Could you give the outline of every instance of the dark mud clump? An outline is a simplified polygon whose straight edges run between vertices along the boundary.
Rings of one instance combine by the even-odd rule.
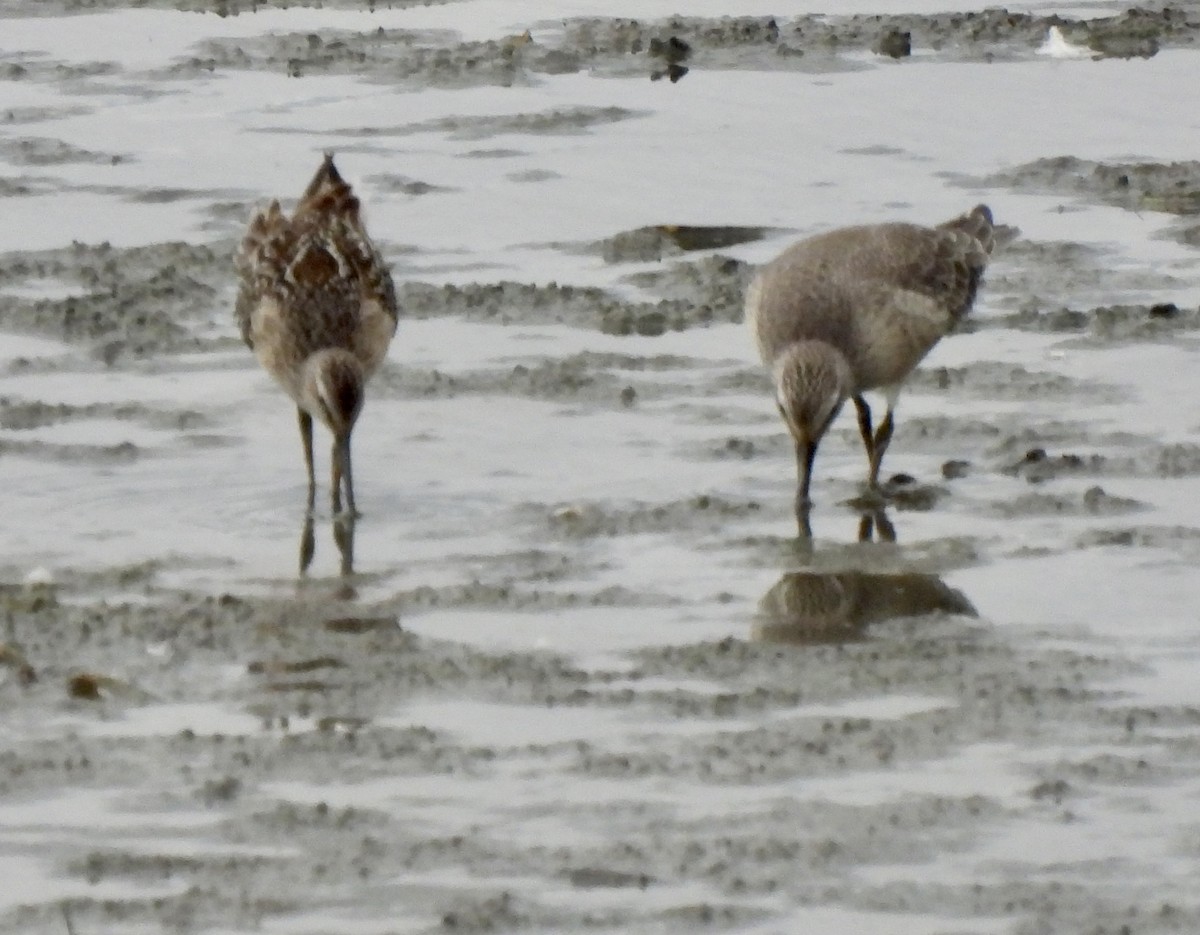
[[[591,503],[576,503],[549,508],[539,505],[530,505],[524,510],[531,518],[542,517],[549,533],[569,539],[575,539],[704,530],[721,533],[730,523],[740,520],[758,518],[761,514],[762,504],[751,500],[737,501],[713,495],[703,494],[683,500],[666,503],[638,503],[618,505]]]
[[[1094,452],[1086,454],[1068,453],[1052,454],[1040,447],[1030,449],[1017,459],[1000,468],[1002,473],[1036,484],[1065,477],[1127,476],[1161,478],[1176,478],[1200,476],[1200,446],[1192,443],[1155,444],[1133,455],[1107,455]],[[1106,494],[1099,502],[1108,500]]]
[[[374,127],[348,131],[330,131],[339,138],[358,137],[403,136],[424,133],[438,133],[455,140],[476,141],[502,135],[555,135],[584,133],[591,128],[651,115],[646,111],[635,111],[616,106],[596,107],[579,106],[534,113],[445,117],[391,128]]]
[[[1161,293],[1163,289],[1188,287],[1185,282],[1160,267],[1134,268],[1115,262],[1117,248],[1070,242],[1017,239],[989,266],[985,281],[984,301],[991,308],[1007,308],[1032,317],[1031,330],[1041,330],[1035,316],[1046,311],[1056,311],[1068,305],[1078,308],[1090,304],[1100,307],[1110,303],[1113,296],[1144,292]],[[995,314],[975,314],[964,319],[960,326],[966,332],[995,327],[1021,327],[1024,320]],[[1046,324],[1054,327],[1055,321],[1049,320]]]
[[[194,410],[175,412],[165,412],[137,403],[96,403],[80,405],[21,400],[0,396],[0,428],[11,430],[28,430],[65,422],[104,418],[126,421],[139,421],[151,427],[178,430],[189,430],[213,426],[214,422],[209,416]]]
[[[1081,536],[1077,542],[1079,548],[1109,547],[1114,546],[1147,549],[1168,549],[1192,560],[1200,558],[1200,528],[1185,526],[1138,525],[1129,527],[1092,529]]]
[[[20,138],[0,140],[0,155],[5,161],[18,166],[42,166],[83,163],[102,164],[113,164],[128,160],[128,156],[90,151],[57,139],[37,137]]]
[[[387,193],[398,193],[413,196],[420,196],[425,194],[456,191],[452,187],[433,184],[401,175],[389,174],[370,175],[367,180],[376,190]]]
[[[693,261],[677,262],[626,276],[625,281],[658,295],[696,308],[702,320],[724,320],[736,323],[742,321],[745,290],[755,272],[755,268],[742,261],[718,254]],[[712,311],[705,313],[706,307]]]
[[[98,77],[110,77],[118,74],[123,70],[113,62],[97,61],[69,64],[52,60],[44,57],[19,53],[8,61],[0,63],[0,79],[8,81],[54,81],[84,84],[90,79]],[[142,88],[137,93],[147,97],[154,93]]]
[[[593,591],[561,590],[506,579],[492,582],[475,580],[464,584],[436,586],[423,585],[397,592],[392,599],[394,606],[406,612],[454,609],[477,610],[504,610],[554,613],[591,607],[626,608],[665,606],[675,603],[672,599],[644,590],[634,590],[618,586],[610,586]]]
[[[0,443],[0,454],[21,456],[37,459],[56,460],[69,464],[78,464],[88,462],[115,465],[132,463],[144,454],[142,449],[128,441],[105,445],[73,444],[54,444],[41,441],[2,439]]]
[[[195,46],[195,54],[167,69],[170,77],[186,77],[230,69],[259,69],[282,73],[298,79],[311,75],[340,74],[371,75],[390,84],[447,87],[510,86],[526,82],[531,74],[577,73],[582,67],[581,56],[569,50],[550,48],[532,40],[528,33],[483,41],[460,41],[455,33],[379,29],[361,33],[333,31],[281,34],[235,39],[210,39]]]
[[[987,327],[1002,327],[1031,332],[1078,335],[1096,343],[1158,340],[1180,332],[1200,330],[1200,308],[1181,308],[1173,303],[1101,305],[1088,309],[1027,307],[1017,312],[988,319]],[[1082,383],[1077,388],[1091,392]],[[1109,388],[1110,397],[1114,390]]]
[[[404,314],[419,318],[452,315],[479,322],[537,324],[556,323],[603,331],[610,334],[637,334],[651,336],[724,322],[736,322],[742,319],[742,289],[750,274],[747,264],[727,258],[709,258],[690,264],[682,264],[641,282],[670,283],[676,295],[654,302],[629,301],[603,289],[550,283],[545,285],[510,282],[438,286],[410,281],[398,285],[398,297]]]
[[[590,248],[601,253],[607,263],[641,262],[656,261],[693,251],[721,249],[762,239],[775,231],[766,227],[667,225],[649,226],[618,234]]]
[[[660,395],[655,384],[640,381],[634,384],[625,376],[595,364],[593,355],[583,353],[563,358],[547,358],[532,362],[518,363],[507,369],[492,369],[450,373],[439,370],[410,367],[388,369],[377,378],[372,391],[403,398],[444,399],[466,396],[510,396],[542,400],[572,400],[616,407],[632,405],[635,400],[652,399]]]
[[[1009,500],[993,503],[990,508],[993,513],[1007,519],[1040,516],[1106,516],[1121,515],[1148,509],[1148,505],[1136,500],[1109,494],[1102,487],[1093,486],[1078,494],[1059,494],[1023,493]]]
[[[61,283],[65,296],[35,299],[11,294],[0,307],[0,326],[10,331],[36,333],[91,347],[109,364],[123,357],[144,357],[163,352],[177,352],[210,348],[220,340],[209,333],[215,315],[223,313],[223,297],[231,289],[230,254],[219,246],[170,243],[123,249],[104,243],[96,245],[77,243],[68,248],[30,253],[13,253],[0,257],[0,292],[12,287]]]
[[[1128,390],[1118,386],[1074,379],[1057,373],[1045,371],[1031,371],[1019,365],[982,361],[966,367],[938,367],[917,369],[906,383],[906,388],[951,392],[955,397],[970,396],[989,399],[1025,399],[1052,396],[1059,398],[1078,397],[1094,402],[1118,402],[1128,398]]]
[[[1023,191],[1070,194],[1135,211],[1151,210],[1183,215],[1200,214],[1200,160],[1168,163],[1103,163],[1071,156],[1059,156],[1041,159],[988,177],[982,181],[990,186],[1007,186]]]
[[[213,425],[208,417],[193,410],[172,411],[136,403],[101,403],[81,405],[57,404],[0,397],[0,428],[11,433],[0,439],[0,454],[12,454],[32,458],[78,464],[83,463],[128,464],[147,454],[148,450],[128,441],[114,441],[108,444],[88,444],[77,442],[57,442],[22,437],[19,433],[51,425],[102,419],[147,426],[152,428],[182,433],[187,442],[198,447],[209,447],[225,443],[223,436],[203,430]]]
[[[873,51],[877,54],[897,59],[905,58],[911,55],[912,47],[912,37],[910,32],[893,27],[884,30],[872,47]]]
[[[670,355],[643,356],[585,351],[569,356],[526,359],[507,367],[449,372],[438,369],[411,366],[385,368],[372,383],[372,393],[411,399],[448,399],[469,396],[509,396],[537,400],[572,401],[608,407],[629,408],[643,402],[675,397],[692,398],[693,392],[690,385],[655,379],[656,374],[671,371],[696,370],[711,364]]]

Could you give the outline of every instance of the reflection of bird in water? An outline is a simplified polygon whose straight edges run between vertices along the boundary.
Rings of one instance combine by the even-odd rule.
[[[849,642],[864,638],[869,625],[888,619],[919,616],[940,612],[976,616],[975,608],[960,591],[951,588],[934,575],[915,573],[878,574],[850,570],[834,573],[793,572],[786,574],[762,597],[752,635],[758,640],[804,644]]]
[[[343,578],[353,575],[355,525],[356,520],[353,514],[341,514],[333,516],[331,521],[333,536],[341,557],[340,573]],[[299,549],[299,567],[302,575],[306,573],[312,562],[315,552],[315,534],[313,513],[310,509],[305,514]]]
[[[896,543],[896,531],[894,525],[883,509],[877,509],[862,514],[858,531],[858,541],[863,542],[873,541],[877,530],[880,542],[889,543]]]
[[[796,243],[759,271],[746,293],[746,315],[762,358],[772,373],[778,407],[794,441],[798,467],[796,510],[802,533],[810,504],[809,489],[817,447],[847,398],[853,398],[869,463],[868,485],[877,491],[880,465],[893,433],[893,408],[903,383],[922,358],[971,308],[993,244],[993,224],[990,209],[982,205],[935,228],[893,222],[837,229]],[[877,430],[873,430],[871,412],[862,392],[880,388],[888,401],[886,415]]]
[[[878,534],[878,541],[882,543],[895,543],[897,539],[896,529],[885,509],[880,506],[862,511],[860,517],[857,537],[859,542],[873,542]],[[815,547],[812,531],[809,510],[798,514],[799,534],[799,544],[804,552],[811,555]]]
[[[349,436],[363,405],[365,383],[382,362],[397,325],[398,314],[392,278],[366,232],[360,214],[359,200],[334,167],[332,155],[327,155],[290,218],[283,213],[277,200],[253,215],[235,260],[240,281],[235,314],[243,337],[264,367],[296,403],[308,478],[308,508],[313,507],[315,487],[312,448],[312,419],[316,416],[334,435],[331,463],[331,496],[335,513],[341,511],[341,489],[344,481],[348,511],[355,512]]]

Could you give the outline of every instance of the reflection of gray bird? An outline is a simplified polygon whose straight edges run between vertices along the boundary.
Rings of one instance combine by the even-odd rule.
[[[763,361],[771,370],[779,410],[794,440],[798,465],[797,516],[807,512],[812,467],[818,444],[848,397],[854,399],[869,460],[869,485],[876,489],[881,462],[893,432],[893,409],[903,382],[924,356],[971,307],[993,244],[993,224],[990,210],[983,204],[962,216],[932,228],[903,223],[889,223],[837,229],[796,243],[759,271],[746,293],[745,312]],[[875,388],[885,392],[887,412],[877,431],[872,430],[870,408],[861,394]]]
[[[364,401],[364,385],[381,363],[397,326],[398,311],[391,276],[365,230],[357,197],[335,168],[331,154],[327,155],[289,219],[276,201],[253,215],[235,260],[240,282],[235,313],[243,337],[263,366],[297,404],[308,479],[308,507],[313,505],[315,487],[312,450],[312,419],[317,418],[334,434],[331,493],[335,513],[341,510],[341,488],[344,481],[349,513],[355,512],[349,438]]]
[[[976,616],[975,608],[961,592],[948,586],[937,576],[917,573],[877,574],[856,571],[823,574],[804,572],[787,573],[761,598],[758,618],[752,632],[753,638],[766,641],[804,644],[849,642],[863,638],[869,625],[888,619],[925,615],[940,612]]]
[[[343,514],[332,517],[332,533],[341,557],[340,573],[343,578],[353,575],[354,543],[356,521],[352,514]],[[313,512],[309,510],[305,514],[300,541],[300,571],[303,575],[308,571],[315,553],[315,533]]]

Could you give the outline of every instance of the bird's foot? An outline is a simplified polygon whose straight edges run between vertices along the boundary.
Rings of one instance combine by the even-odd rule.
[[[869,483],[858,495],[846,501],[847,506],[864,513],[868,513],[880,510],[886,507],[889,502],[889,497],[886,489],[874,484]]]

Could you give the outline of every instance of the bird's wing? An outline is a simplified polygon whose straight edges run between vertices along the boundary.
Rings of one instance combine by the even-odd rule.
[[[985,246],[977,237],[958,226],[958,222],[982,222],[986,219],[967,215],[945,227],[929,228],[904,225],[879,226],[870,265],[860,265],[857,275],[849,275],[841,281],[846,301],[864,311],[854,317],[856,338],[852,345],[856,373],[865,386],[897,385],[925,355],[971,309],[988,257]],[[990,238],[990,224],[983,225],[985,237]]]
[[[906,225],[889,225],[879,227],[881,242],[876,266],[884,280],[896,290],[898,314],[907,308],[944,320],[943,332],[947,330],[970,309],[989,256],[993,241],[991,216],[986,207],[980,206],[967,214],[932,229]]]
[[[253,349],[252,317],[263,296],[263,284],[281,275],[281,260],[277,243],[280,233],[287,229],[287,220],[280,208],[278,201],[272,201],[269,206],[256,210],[250,220],[234,260],[238,278],[238,291],[235,306],[235,317],[244,342]]]

